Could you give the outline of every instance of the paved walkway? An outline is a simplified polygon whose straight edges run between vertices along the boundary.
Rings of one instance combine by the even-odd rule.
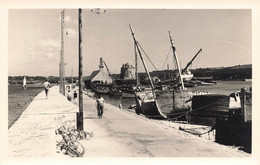
[[[96,114],[95,101],[84,95],[84,130],[88,132],[93,132],[94,137],[90,140],[84,140],[80,141],[86,151],[84,157],[247,157],[251,155],[235,149],[225,146],[193,136],[157,122],[120,109],[111,105],[106,104],[103,118],[99,120]],[[66,98],[58,93],[58,87],[52,87],[50,91],[49,99],[46,100],[43,92],[36,96],[33,101],[24,112],[18,120],[9,130],[9,157],[69,157],[61,153],[57,153],[55,146],[56,140],[55,129],[61,120],[68,120],[75,124],[76,115],[75,112],[78,112],[78,107],[66,100]]]

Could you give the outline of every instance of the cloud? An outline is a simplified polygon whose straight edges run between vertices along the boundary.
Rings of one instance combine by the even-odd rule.
[[[56,47],[54,48],[60,47],[60,43],[56,40],[50,39],[44,39],[46,40],[41,40],[38,42],[41,47]]]
[[[64,30],[65,31],[65,35],[66,35],[71,38],[75,38],[77,36],[77,32],[73,29],[72,28],[69,28]]]
[[[230,41],[220,40],[216,40],[216,42],[229,44],[232,45],[237,46],[243,49],[249,53],[250,54],[251,53],[250,49],[249,49],[246,47],[238,43]]]

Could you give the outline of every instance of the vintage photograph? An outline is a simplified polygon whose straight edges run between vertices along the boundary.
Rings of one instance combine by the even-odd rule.
[[[201,158],[248,158],[252,156],[252,44],[252,9],[141,9],[89,8],[23,9],[9,8],[8,13],[8,152],[9,158],[31,157],[54,158],[97,158],[106,157],[120,158],[124,157],[143,158],[188,158],[192,157]]]

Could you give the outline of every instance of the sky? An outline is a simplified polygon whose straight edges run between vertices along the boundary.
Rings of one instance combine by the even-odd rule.
[[[252,63],[252,29],[251,10],[247,9],[106,9],[106,13],[98,14],[93,12],[89,9],[82,9],[83,53],[83,76],[89,76],[94,70],[98,70],[99,60],[101,56],[108,66],[111,74],[118,74],[122,65],[127,62],[134,65],[135,59],[133,39],[129,27],[130,23],[138,41],[158,70],[166,69],[167,64],[162,68],[167,56],[169,57],[167,62],[172,69],[173,65],[173,55],[171,51],[169,52],[171,46],[169,39],[168,31],[170,31],[174,42],[181,67],[184,68],[185,66],[202,47],[202,52],[193,62],[191,69],[211,67],[221,67]],[[32,76],[59,76],[59,68],[61,44],[61,13],[62,9],[9,9],[8,18],[8,76],[21,76],[25,75]],[[77,76],[78,72],[78,9],[65,9],[64,45],[65,71],[65,76]],[[156,70],[145,56],[145,58],[149,71]],[[139,61],[139,70],[144,72],[144,70]]]

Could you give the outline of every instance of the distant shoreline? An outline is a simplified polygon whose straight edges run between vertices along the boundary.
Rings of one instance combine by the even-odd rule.
[[[33,84],[28,84],[27,83],[26,88],[35,87],[43,87],[42,84],[43,83],[37,83]],[[22,85],[23,84],[8,84],[8,86],[15,86],[19,87],[19,85],[22,89],[23,88]]]

